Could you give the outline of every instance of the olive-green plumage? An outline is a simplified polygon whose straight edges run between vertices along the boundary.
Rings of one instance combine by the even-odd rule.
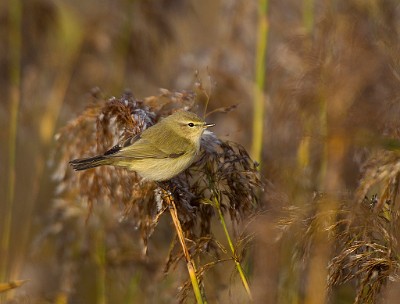
[[[200,139],[205,129],[213,125],[207,124],[194,113],[186,111],[179,111],[163,119],[158,123],[122,144],[112,148],[103,155],[88,158],[72,160],[70,163],[75,170],[83,170],[104,165],[113,165],[119,167],[124,167],[137,172],[141,176],[147,180],[160,181],[168,180],[182,172],[192,164],[200,148]]]

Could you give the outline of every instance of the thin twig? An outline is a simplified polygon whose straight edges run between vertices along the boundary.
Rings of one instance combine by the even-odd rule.
[[[262,154],[264,122],[265,112],[265,99],[264,90],[266,75],[265,66],[268,37],[268,8],[269,0],[259,0],[258,15],[258,35],[256,55],[255,82],[253,121],[253,132],[252,155],[253,159],[261,163]]]
[[[213,197],[214,203],[214,205],[218,212],[219,219],[223,228],[225,234],[230,248],[232,253],[234,262],[236,267],[238,271],[244,287],[248,295],[250,300],[253,301],[253,299],[251,291],[246,277],[243,269],[236,254],[236,251],[231,238],[230,237],[224,217],[223,213],[221,209],[220,201],[219,197],[220,197],[219,193],[215,193]],[[216,192],[215,189],[214,192]]]
[[[181,244],[184,256],[185,256],[186,262],[187,267],[195,296],[197,303],[201,304],[204,303],[201,293],[198,281],[196,274],[196,269],[195,264],[191,257],[185,242],[185,238],[183,232],[178,216],[177,210],[175,204],[174,199],[170,193],[163,189],[162,190],[164,194],[164,199],[166,203],[169,207],[170,212],[177,234],[179,240]]]

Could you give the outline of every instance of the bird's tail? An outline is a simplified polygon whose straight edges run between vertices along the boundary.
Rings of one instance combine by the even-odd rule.
[[[104,165],[108,165],[112,163],[111,162],[109,158],[105,156],[102,155],[88,158],[76,159],[69,162],[73,169],[77,171],[85,170],[88,169]]]

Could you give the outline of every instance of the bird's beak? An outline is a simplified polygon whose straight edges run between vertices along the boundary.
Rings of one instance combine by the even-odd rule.
[[[212,123],[213,124],[209,124],[205,123],[204,126],[204,128],[212,127],[216,125]]]

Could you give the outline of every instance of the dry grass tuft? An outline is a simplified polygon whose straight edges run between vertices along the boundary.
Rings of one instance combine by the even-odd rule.
[[[374,194],[371,198],[365,197],[361,202],[346,195],[340,199],[338,210],[327,210],[317,206],[327,204],[331,198],[323,194],[316,194],[312,201],[304,205],[302,209],[292,207],[286,210],[286,215],[278,224],[281,230],[296,240],[292,257],[295,267],[305,275],[308,271],[310,257],[313,248],[320,242],[316,237],[318,231],[325,231],[334,249],[329,255],[327,288],[331,291],[336,287],[350,283],[355,285],[355,294],[354,303],[375,303],[382,297],[382,289],[387,285],[388,281],[395,281],[399,280],[400,263],[398,242],[399,230],[396,224],[399,214],[399,209],[391,202],[395,201],[396,191],[390,191],[386,188],[394,184],[392,179],[383,185],[385,189],[381,198]],[[366,186],[361,184],[360,189]],[[399,179],[397,174],[394,179]],[[370,179],[365,175],[365,179]],[[331,218],[328,222],[326,218]]]

